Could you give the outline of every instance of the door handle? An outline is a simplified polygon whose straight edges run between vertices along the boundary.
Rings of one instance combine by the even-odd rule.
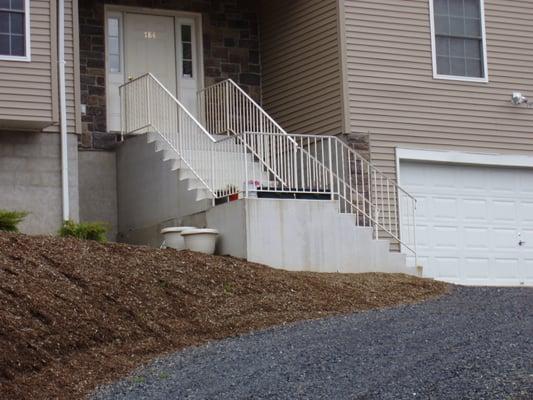
[[[520,240],[518,243],[519,246],[522,246],[527,243],[524,241]]]

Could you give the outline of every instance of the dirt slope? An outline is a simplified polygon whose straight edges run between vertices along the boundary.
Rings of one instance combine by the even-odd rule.
[[[188,346],[271,326],[311,318],[423,300],[447,292],[446,284],[399,275],[368,274],[358,275],[295,273],[274,270],[229,257],[205,256],[193,253],[114,244],[101,244],[76,240],[0,233],[0,399],[67,399],[80,398],[98,384],[115,379],[154,356]]]

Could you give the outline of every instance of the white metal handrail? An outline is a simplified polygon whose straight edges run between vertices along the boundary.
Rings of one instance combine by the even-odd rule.
[[[249,96],[230,79],[200,91],[198,95],[199,116],[197,120],[152,74],[146,74],[121,86],[122,120],[123,134],[154,132],[160,135],[167,147],[177,155],[213,199],[239,193],[247,198],[259,192],[276,193],[289,197],[316,196],[338,200],[341,212],[355,215],[358,226],[373,226],[376,237],[382,235],[390,237],[412,252],[416,254],[414,230],[416,201],[413,197],[337,137],[310,135],[289,135]]]
[[[263,160],[255,169],[246,171],[246,181],[258,182],[257,177],[264,172],[262,168],[266,165],[277,172],[277,179],[272,186],[261,186],[260,191],[265,192],[287,193],[296,197],[301,194],[318,195],[339,201],[339,212],[356,215],[356,224],[360,226],[373,226],[376,238],[381,234],[393,239],[415,254],[415,217],[416,201],[413,197],[338,138],[333,136],[301,135],[253,132],[237,135],[238,139],[244,142],[246,152],[253,152],[253,158]],[[402,223],[400,232],[400,218]]]
[[[200,90],[197,95],[199,115],[199,120],[203,123],[207,130],[213,134],[238,134],[248,132],[279,133],[287,133],[269,114],[238,85],[232,79],[227,79],[216,84]]]
[[[167,151],[175,154],[201,184],[202,188],[207,191],[212,198],[220,198],[245,192],[245,188],[249,184],[246,175],[247,170],[258,170],[259,165],[264,173],[255,176],[255,181],[266,187],[283,187],[285,184],[272,166],[276,169],[275,158],[266,160],[263,149],[258,153],[239,136],[216,137],[207,131],[202,125],[156,77],[148,73],[129,81],[120,87],[122,127],[122,135],[150,133],[158,134]]]
[[[309,162],[314,164],[317,172],[322,167],[330,170],[332,182],[326,182],[319,188],[313,187],[312,192],[334,192],[340,201],[342,211],[356,214],[360,224],[374,227],[375,236],[379,237],[380,231],[406,246],[414,252],[414,212],[416,205],[416,200],[393,180],[387,176],[339,139],[335,137],[310,137],[290,135],[278,124],[247,94],[233,80],[229,79],[198,91],[198,106],[200,118],[207,130],[213,134],[239,135],[246,134],[246,148],[253,152],[255,157],[275,171],[277,180],[283,183],[282,190],[294,190],[297,177],[291,174],[286,174],[289,160],[282,161],[281,153],[306,155]],[[323,152],[319,155],[313,154],[312,147],[324,147],[324,142],[328,142],[326,146],[333,153]],[[282,143],[264,145],[265,138],[262,134],[276,135],[269,140]],[[401,233],[399,221],[403,214],[412,214],[413,218],[403,218]],[[278,149],[279,153],[272,153],[272,149]],[[281,139],[282,135],[286,135],[288,140]],[[400,238],[409,236],[406,242]],[[249,136],[251,132],[258,137]],[[307,185],[301,185],[302,190]],[[263,154],[264,149],[269,151]],[[409,229],[404,228],[409,225]]]
[[[199,171],[214,162],[212,152],[208,151],[192,154],[195,149],[205,148],[207,150],[215,143],[215,139],[176,98],[173,94],[160,83],[154,75],[147,73],[129,81],[120,87],[122,134],[137,134],[151,132],[155,132],[159,134],[166,145],[177,153],[205,188],[214,194],[213,189]]]

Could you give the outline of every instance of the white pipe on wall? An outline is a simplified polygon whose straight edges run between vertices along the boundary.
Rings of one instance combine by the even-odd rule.
[[[64,0],[58,0],[58,58],[59,84],[60,126],[61,148],[61,164],[62,186],[62,213],[64,222],[70,218],[69,189],[68,156],[67,122],[66,101],[65,78],[65,5]]]

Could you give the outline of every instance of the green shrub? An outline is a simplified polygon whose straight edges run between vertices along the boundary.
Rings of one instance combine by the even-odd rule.
[[[14,211],[0,210],[0,231],[18,232],[18,225],[29,213],[22,211]]]
[[[73,237],[84,240],[93,240],[99,242],[104,242],[107,240],[106,235],[107,229],[108,229],[106,224],[98,222],[85,222],[77,223],[73,221],[69,220],[64,222],[58,234],[63,237]]]

